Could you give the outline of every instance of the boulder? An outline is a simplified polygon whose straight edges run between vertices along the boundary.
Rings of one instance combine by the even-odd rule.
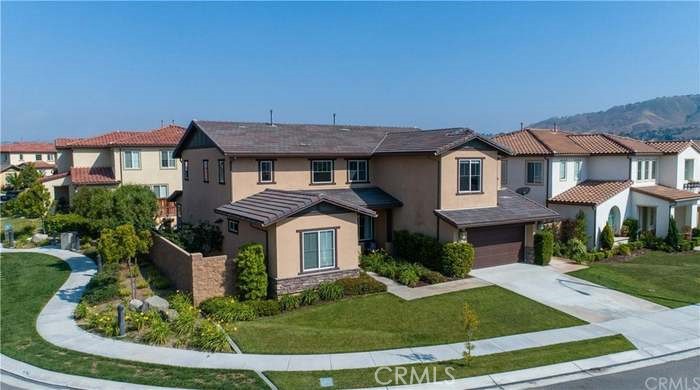
[[[49,236],[46,234],[39,233],[35,233],[31,238],[31,241],[36,244],[40,243],[44,241],[48,240]]]
[[[128,307],[132,310],[137,311],[141,311],[142,307],[143,307],[143,303],[141,300],[135,299],[131,299],[128,304]]]
[[[147,298],[144,302],[142,309],[143,312],[153,309],[158,311],[164,314],[169,308],[169,302],[161,297],[155,295]]]
[[[175,320],[179,317],[179,313],[175,310],[173,309],[167,309],[165,312],[166,319],[170,322]]]

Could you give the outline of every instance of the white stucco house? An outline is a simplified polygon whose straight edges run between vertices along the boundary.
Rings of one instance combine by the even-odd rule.
[[[509,148],[515,155],[502,161],[501,169],[502,185],[518,192],[558,212],[565,218],[574,218],[581,210],[586,215],[590,248],[598,246],[600,233],[608,222],[617,234],[625,218],[638,219],[642,231],[650,231],[661,237],[666,237],[670,216],[674,217],[681,232],[687,232],[698,226],[698,205],[700,201],[700,147],[692,141],[669,141],[649,142],[603,133],[573,133],[548,129],[525,129],[494,137],[495,141]]]

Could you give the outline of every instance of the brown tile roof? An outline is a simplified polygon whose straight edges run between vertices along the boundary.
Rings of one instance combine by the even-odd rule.
[[[70,174],[73,184],[80,185],[105,185],[118,184],[119,182],[115,178],[111,167],[74,167],[70,169]]]
[[[551,154],[551,151],[528,131],[519,131],[494,137],[492,140],[507,147],[516,155],[547,155]]]
[[[598,205],[618,194],[632,185],[632,181],[601,181],[587,180],[557,195],[549,200],[548,203],[565,204],[592,205]]]
[[[678,201],[696,199],[700,198],[700,194],[689,191],[658,185],[654,185],[650,186],[644,186],[632,187],[632,191],[641,193],[662,199],[673,202],[674,201]]]
[[[589,153],[593,155],[600,154],[628,154],[630,150],[602,134],[572,134],[568,137],[574,142],[583,148]]]
[[[554,154],[579,155],[584,155],[589,154],[589,151],[585,149],[573,141],[569,136],[570,134],[565,132],[546,129],[527,129],[530,132]]]
[[[20,167],[24,165],[31,164],[37,169],[50,169],[55,168],[55,164],[50,163],[42,160],[38,160],[40,161],[24,162],[17,165],[20,166]]]
[[[0,144],[0,152],[19,153],[49,153],[56,152],[56,149],[53,143],[39,142],[18,142],[14,143],[6,143]]]
[[[465,228],[498,225],[512,223],[522,223],[540,221],[545,222],[549,222],[561,219],[558,213],[508,189],[503,189],[498,191],[497,207],[463,209],[447,210],[435,210],[434,213],[447,222],[458,228]]]
[[[146,131],[114,131],[93,137],[76,139],[69,139],[61,138],[56,140],[56,148],[97,148],[127,146],[175,146],[180,140],[185,131],[182,127],[174,125],[170,125],[162,128]]]
[[[606,134],[606,136],[628,149],[633,153],[638,154],[660,154],[659,150],[637,139],[610,134]]]
[[[322,203],[327,203],[362,214],[376,217],[376,212],[361,206],[323,194],[315,194],[296,191],[287,191],[268,189],[250,196],[221,206],[216,209],[216,213],[249,221],[262,227],[267,227],[283,219],[294,215],[306,209]]]
[[[387,134],[375,150],[374,154],[406,153],[427,152],[441,154],[467,142],[476,139],[502,151],[507,154],[511,154],[510,150],[503,146],[495,143],[491,140],[481,136],[470,129],[466,128],[449,128],[445,129],[421,130],[409,132],[396,132]]]
[[[63,173],[59,173],[52,175],[46,176],[39,179],[39,182],[46,182],[62,178],[70,175],[70,172],[61,172]]]
[[[327,189],[323,190],[303,190],[303,192],[319,195],[324,194],[333,198],[342,200],[362,207],[374,209],[402,207],[402,202],[395,198],[378,187],[363,187],[361,188]]]
[[[652,147],[656,148],[666,154],[675,154],[679,153],[683,151],[689,147],[692,147],[699,151],[700,151],[700,147],[692,140],[675,140],[673,141],[648,141],[647,144]]]

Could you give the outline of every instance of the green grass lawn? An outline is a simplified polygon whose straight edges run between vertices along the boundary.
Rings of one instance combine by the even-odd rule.
[[[389,293],[385,293],[343,300],[338,302],[303,308],[286,314],[236,324],[239,329],[231,334],[243,351],[253,353],[327,353],[374,350],[459,342],[465,340],[461,317],[464,303],[469,303],[479,316],[480,324],[474,339],[480,339],[584,324],[583,321],[496,286],[489,286],[410,301],[405,301]]]
[[[64,262],[49,255],[25,253],[0,254],[0,303],[1,323],[0,344],[2,353],[15,359],[46,369],[70,374],[149,385],[211,389],[255,389],[266,388],[263,382],[253,372],[240,370],[197,369],[138,363],[124,360],[109,359],[59,348],[45,341],[37,334],[35,325],[36,317],[42,308],[69,275],[69,266]]]
[[[568,275],[583,279],[672,308],[684,306],[700,302],[700,253],[682,254],[659,252],[651,252],[624,262],[594,263],[589,268],[573,272]]]
[[[457,360],[426,364],[419,364],[404,366],[408,373],[404,378],[406,382],[397,382],[394,375],[391,385],[399,385],[408,383],[412,368],[416,371],[419,377],[427,370],[431,382],[442,380],[450,380],[448,373],[455,378],[461,378],[522,369],[604,355],[634,349],[633,345],[621,335],[559,344],[549,346],[496,354],[474,357],[468,367],[463,360]],[[264,373],[281,389],[320,389],[319,379],[325,377],[333,378],[335,388],[352,388],[381,386],[375,379],[376,368],[346,370],[303,372],[268,372]],[[377,378],[386,384],[397,371],[382,370],[377,373]],[[414,380],[413,384],[419,383]]]
[[[20,236],[25,237],[30,237],[35,231],[41,227],[41,220],[37,219],[18,217],[8,217],[6,218],[0,218],[0,228],[4,237],[5,226],[8,224],[12,226],[15,233],[15,239]]]

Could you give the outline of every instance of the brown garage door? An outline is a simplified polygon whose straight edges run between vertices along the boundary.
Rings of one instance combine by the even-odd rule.
[[[473,268],[480,268],[501,265],[518,262],[522,259],[524,250],[523,240],[524,238],[524,225],[502,225],[498,226],[469,229],[467,232],[467,239],[475,248],[475,262]]]

